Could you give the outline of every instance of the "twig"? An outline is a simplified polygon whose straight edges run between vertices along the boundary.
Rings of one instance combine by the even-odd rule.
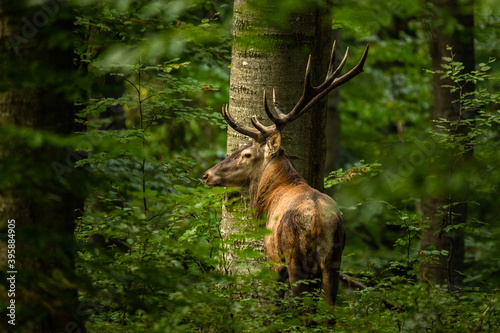
[[[353,287],[357,289],[359,290],[363,290],[368,288],[366,285],[360,282],[355,280],[350,276],[346,274],[341,272],[340,274],[340,278],[347,283],[349,287],[355,286]]]
[[[360,282],[355,280],[350,276],[344,273],[340,272],[340,278],[347,283],[349,287],[355,286],[354,287],[358,290],[364,290],[368,288],[369,287]],[[405,312],[405,308],[400,306],[397,306],[391,303],[386,300],[382,300],[383,303],[386,308],[390,310],[394,310],[398,312]]]

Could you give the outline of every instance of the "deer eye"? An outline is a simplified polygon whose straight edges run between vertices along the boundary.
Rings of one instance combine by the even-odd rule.
[[[245,153],[244,156],[246,158],[251,158],[252,156],[252,154],[250,153]]]

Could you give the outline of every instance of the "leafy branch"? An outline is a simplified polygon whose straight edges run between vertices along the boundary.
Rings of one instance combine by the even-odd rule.
[[[362,161],[355,164],[355,166],[345,171],[342,168],[336,171],[332,171],[324,180],[324,187],[329,188],[338,184],[345,183],[353,180],[363,175],[371,177],[377,175],[380,171],[381,164],[375,163],[363,164],[363,161]]]

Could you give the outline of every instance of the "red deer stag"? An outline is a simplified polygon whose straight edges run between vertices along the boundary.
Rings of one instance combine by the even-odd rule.
[[[233,129],[253,139],[250,143],[238,149],[223,161],[206,171],[203,177],[204,184],[211,186],[238,187],[248,193],[251,206],[259,219],[267,214],[267,227],[273,233],[265,237],[265,250],[268,260],[277,263],[285,262],[287,266],[277,265],[273,267],[284,283],[288,277],[294,295],[299,296],[305,291],[311,291],[315,284],[295,284],[299,280],[314,279],[321,280],[326,302],[334,306],[339,284],[339,272],[345,240],[345,233],[339,208],[332,198],[310,187],[294,168],[281,146],[281,132],[290,123],[305,113],[322,98],[334,89],[361,73],[368,53],[368,45],[358,64],[347,73],[337,78],[348,56],[348,49],[338,68],[334,69],[335,47],[334,43],[329,66],[325,81],[315,88],[311,84],[311,56],[306,69],[303,94],[293,110],[287,114],[280,112],[273,89],[274,114],[269,110],[264,90],[264,110],[274,125],[265,126],[259,122],[255,115],[251,120],[254,128],[237,123],[231,116],[227,106],[223,107],[222,113],[226,121]]]

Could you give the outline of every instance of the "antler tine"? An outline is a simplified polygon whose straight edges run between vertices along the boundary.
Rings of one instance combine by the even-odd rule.
[[[332,76],[332,71],[333,73],[335,59],[336,47],[336,41],[334,41],[332,48],[329,65],[328,69],[327,76],[328,77]]]
[[[312,69],[311,60],[311,55],[309,55],[308,60],[306,67],[305,77],[304,82],[304,90],[303,97],[307,94],[308,90],[309,90],[312,88],[311,79],[311,67]]]
[[[285,116],[283,112],[278,108],[278,103],[276,99],[276,92],[274,88],[273,89],[273,103],[275,111],[279,118]]]
[[[304,82],[303,92],[301,97],[292,111],[287,114],[283,114],[279,118],[279,126],[280,130],[282,129],[295,119],[302,115],[301,111],[299,112],[296,110],[301,110],[307,105],[309,96],[315,94],[315,89],[311,83],[311,67],[312,69],[311,60],[311,55],[309,55],[305,73]],[[278,104],[274,101],[276,106]],[[296,115],[297,112],[299,113]]]
[[[315,88],[319,91],[323,90],[333,82],[343,68],[345,64],[348,57],[349,51],[349,47],[347,47],[346,51],[343,58],[338,66],[333,71],[333,65],[334,59],[331,58],[327,76],[322,84]],[[334,57],[334,51],[331,56]]]
[[[321,99],[334,89],[348,81],[363,71],[363,67],[368,54],[369,46],[368,44],[360,60],[356,66],[352,68],[349,72],[338,78],[336,77],[343,67],[347,59],[348,53],[348,48],[339,66],[332,72],[334,57],[334,50],[332,50],[332,57],[330,60],[330,64],[325,81],[317,87],[312,87],[310,83],[310,62],[311,56],[309,59],[306,70],[306,75],[304,85],[304,92],[296,106],[284,117],[280,117],[281,128],[283,128],[290,123],[305,113]]]
[[[297,117],[301,115],[311,108],[313,105],[325,96],[330,92],[339,86],[345,83],[362,72],[363,70],[364,63],[367,57],[369,48],[369,43],[365,49],[363,54],[358,64],[345,74],[338,78],[336,78],[326,87],[320,87],[322,88],[317,95],[308,102],[306,106],[302,109]],[[347,50],[343,60],[339,66],[339,69],[343,67],[348,55],[348,50]],[[338,73],[338,70],[334,71]],[[333,74],[336,76],[336,73]]]
[[[228,106],[227,104],[222,107],[222,114],[228,124],[235,130],[240,133],[248,136],[257,141],[260,138],[261,134],[258,130],[252,128],[238,123],[233,119],[229,113]]]
[[[281,130],[284,126],[283,125],[283,119],[287,116],[278,108],[278,104],[276,100],[276,92],[274,88],[273,89],[273,104],[276,114],[276,116],[271,112],[268,106],[267,101],[267,95],[265,90],[264,89],[263,98],[264,110],[269,118],[275,125],[273,129],[274,130],[279,129],[277,130]]]
[[[277,128],[277,125],[265,126],[259,122],[258,118],[254,115],[251,119],[251,121],[253,125],[261,134],[261,135],[257,141],[259,141],[266,137],[273,132],[275,132]]]
[[[337,87],[343,84],[359,74],[363,71],[363,67],[367,57],[369,48],[369,44],[368,43],[361,58],[357,65],[348,72],[339,78],[334,79],[332,83],[327,87],[325,91],[321,92],[318,96],[318,98],[321,98]],[[339,69],[343,67],[347,58],[348,52],[348,48],[343,60],[339,66]]]
[[[266,92],[264,89],[263,96],[263,102],[265,111],[270,120],[274,123],[278,122],[279,121],[270,111],[268,107],[266,93]],[[274,88],[273,90],[273,102],[275,106],[275,110],[276,109],[276,105],[274,93]],[[279,114],[278,115],[279,117]]]

